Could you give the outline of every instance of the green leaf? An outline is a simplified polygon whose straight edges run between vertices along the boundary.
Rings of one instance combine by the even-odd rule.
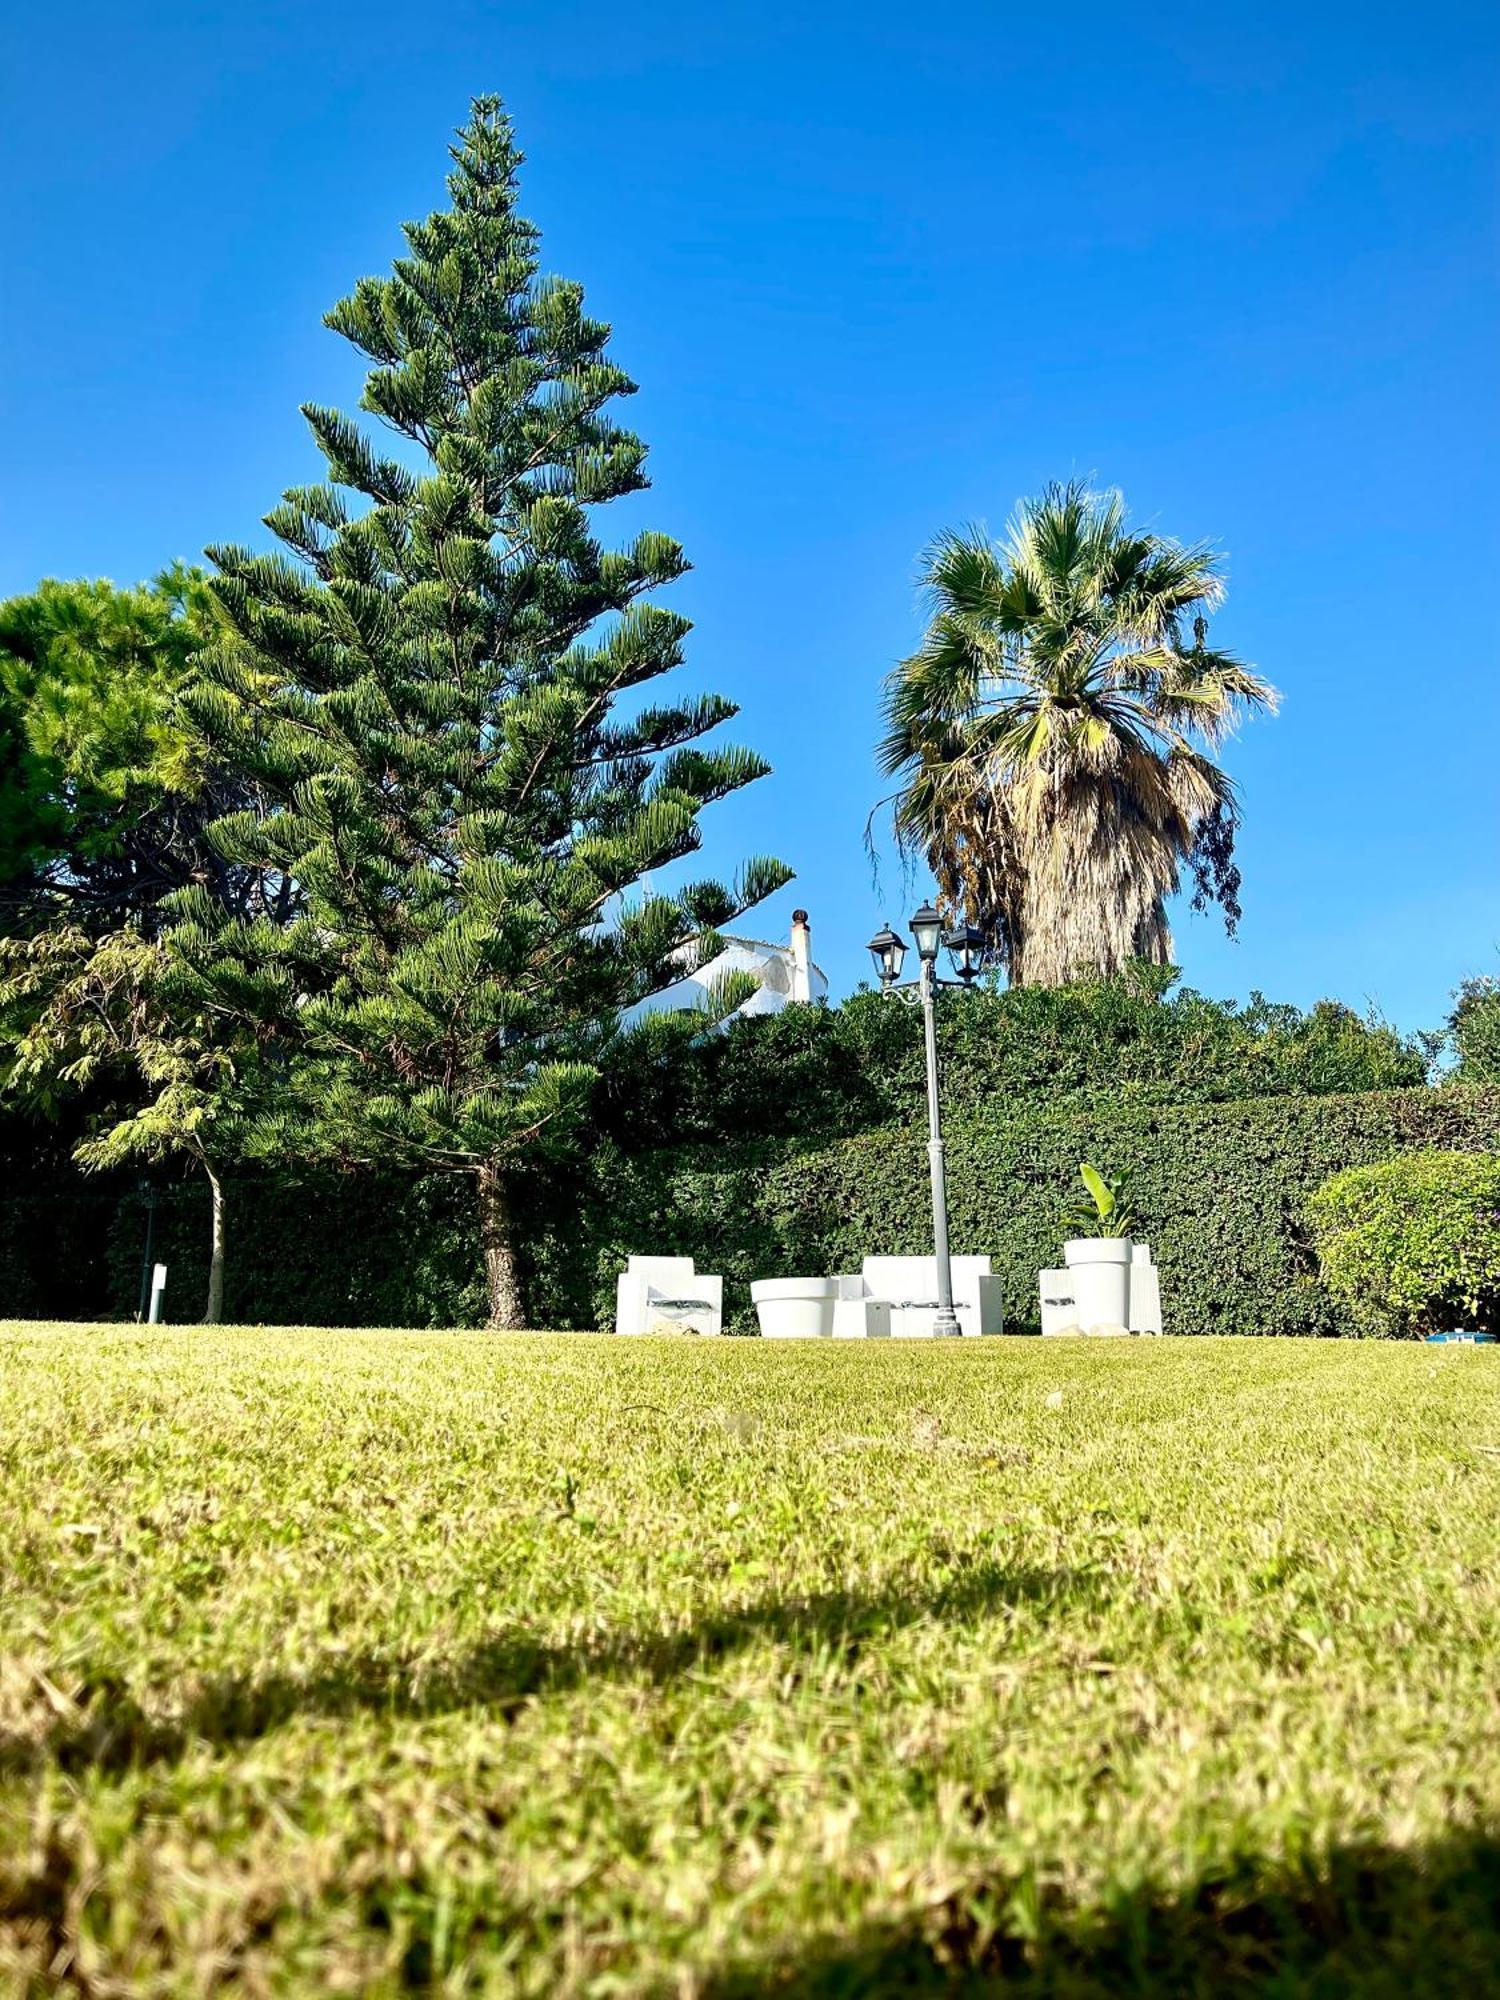
[[[1080,1175],[1095,1204],[1100,1220],[1107,1220],[1114,1212],[1116,1205],[1116,1195],[1104,1178],[1091,1164],[1085,1162],[1080,1165]]]

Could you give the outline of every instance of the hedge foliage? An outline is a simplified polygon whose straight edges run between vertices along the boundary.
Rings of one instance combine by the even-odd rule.
[[[1421,1332],[1461,1326],[1492,1328],[1500,1316],[1500,1156],[1431,1150],[1340,1172],[1312,1195],[1309,1210],[1324,1284],[1360,1321],[1379,1332]]]
[[[1328,1334],[1355,1329],[1318,1278],[1306,1211],[1310,1194],[1340,1168],[1432,1146],[1478,1151],[1500,1147],[1500,1090],[1452,1087],[1317,1098],[1281,1098],[1186,1106],[1102,1105],[1051,1112],[1017,1104],[1005,1117],[953,1125],[948,1132],[950,1231],[956,1252],[989,1254],[1003,1279],[1009,1320],[1034,1322],[1036,1272],[1058,1261],[1060,1219],[1082,1158],[1111,1171],[1133,1166],[1132,1198],[1160,1266],[1168,1331]],[[668,1151],[604,1162],[586,1211],[568,1237],[575,1264],[548,1256],[538,1274],[565,1324],[607,1323],[615,1271],[630,1248],[693,1251],[702,1267],[725,1272],[737,1325],[751,1325],[747,1282],[755,1276],[852,1270],[870,1252],[921,1253],[931,1248],[924,1132],[908,1129],[870,1133],[830,1146]]]
[[[1019,1098],[1050,1105],[1127,1100],[1156,1104],[1406,1088],[1426,1081],[1428,1059],[1420,1043],[1335,1003],[1324,1001],[1307,1013],[1254,996],[1246,1007],[1170,987],[1171,971],[1143,966],[1117,980],[1057,989],[1036,987],[944,993],[937,1017],[946,1116],[984,1121]],[[598,1126],[629,1152],[672,1143],[828,1137],[907,1123],[920,1114],[925,1088],[920,1014],[866,991],[837,1007],[792,1007],[777,1015],[741,1019],[728,1034],[707,1036],[669,1066],[626,1067],[611,1078],[598,1105]]]
[[[1500,981],[1491,975],[1465,981],[1456,995],[1456,1003],[1449,1022],[1452,1045],[1458,1059],[1456,1075],[1460,1081],[1475,1083],[1500,1083]]]
[[[1500,1089],[1424,1088],[1417,1047],[1331,1004],[1305,1015],[1257,1001],[1244,1010],[1128,980],[1102,987],[945,995],[941,1015],[954,1247],[993,1256],[1014,1322],[1031,1318],[1037,1269],[1057,1258],[1061,1214],[1085,1157],[1108,1171],[1134,1166],[1132,1192],[1163,1270],[1168,1325],[1179,1330],[1327,1333],[1348,1320],[1318,1280],[1305,1217],[1308,1194],[1336,1170],[1418,1148],[1488,1148],[1500,1143]],[[732,1323],[753,1327],[747,1284],[754,1276],[853,1269],[864,1254],[930,1247],[924,1133],[909,1122],[922,1105],[920,1022],[914,1011],[863,994],[839,1009],[794,1008],[710,1038],[670,1072],[616,1077],[602,1099],[590,1150],[566,1162],[534,1165],[514,1185],[534,1325],[608,1325],[617,1273],[631,1251],[681,1252],[726,1275]],[[230,1180],[227,1314],[238,1321],[441,1326],[482,1322],[483,1298],[469,1185],[372,1176],[244,1174]],[[40,1317],[131,1316],[138,1304],[147,1212],[137,1177],[83,1179],[67,1164],[65,1136],[9,1121],[1,1134],[0,1278],[8,1312]],[[168,1317],[196,1320],[206,1287],[207,1193],[191,1179],[161,1183],[152,1254],[169,1264]]]
[[[1057,1260],[1062,1210],[1083,1157],[1110,1171],[1133,1165],[1132,1197],[1161,1268],[1168,1331],[1316,1334],[1361,1330],[1318,1276],[1307,1209],[1312,1192],[1339,1170],[1415,1151],[1500,1149],[1500,1088],[1452,1086],[1315,1098],[1289,1097],[1182,1106],[1098,1105],[1052,1111],[1019,1103],[988,1123],[954,1122],[947,1135],[954,1249],[990,1254],[1003,1278],[1009,1319],[1032,1319],[1036,1270]],[[615,1276],[631,1251],[694,1254],[701,1269],[723,1271],[733,1325],[753,1327],[747,1284],[754,1276],[850,1270],[872,1251],[924,1253],[929,1246],[926,1154],[921,1129],[871,1131],[843,1142],[766,1141],[628,1152],[605,1143],[587,1161],[535,1172],[517,1185],[535,1324],[589,1327],[611,1322]],[[228,1314],[264,1323],[445,1325],[481,1323],[482,1297],[466,1186],[365,1176],[287,1181],[243,1174],[230,1185]],[[74,1315],[130,1316],[137,1304],[146,1214],[136,1182],[97,1183],[60,1193],[43,1185],[8,1199],[0,1257],[29,1276],[8,1310],[41,1316],[55,1312],[61,1284]],[[156,1210],[153,1254],[170,1264],[169,1318],[197,1319],[206,1278],[207,1200],[196,1182],[167,1187]]]

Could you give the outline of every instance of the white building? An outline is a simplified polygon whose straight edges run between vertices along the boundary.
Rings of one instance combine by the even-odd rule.
[[[810,929],[806,910],[793,912],[790,940],[784,946],[721,932],[725,947],[716,957],[642,1004],[637,1013],[707,1006],[710,989],[716,980],[730,972],[749,972],[758,982],[758,990],[747,998],[735,1012],[740,1015],[775,1014],[790,1004],[820,1000],[828,995],[828,978],[810,959]]]

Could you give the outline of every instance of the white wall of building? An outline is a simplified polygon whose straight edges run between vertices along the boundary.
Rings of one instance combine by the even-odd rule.
[[[811,960],[809,927],[805,911],[794,912],[790,941],[781,945],[724,933],[725,948],[712,960],[643,1003],[636,1014],[707,1006],[711,986],[727,972],[750,973],[758,982],[757,990],[735,1011],[742,1016],[777,1013],[790,1004],[826,998],[829,980]]]

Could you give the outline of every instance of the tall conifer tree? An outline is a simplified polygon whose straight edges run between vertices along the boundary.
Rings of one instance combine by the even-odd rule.
[[[195,890],[178,896],[169,947],[212,1008],[281,1036],[288,1052],[285,1102],[261,1140],[278,1148],[473,1175],[492,1326],[525,1324],[507,1184],[526,1148],[577,1121],[622,1013],[716,948],[715,929],[780,886],[790,872],[772,859],[748,861],[733,887],[705,881],[658,893],[642,882],[699,847],[699,811],[767,771],[753,752],[699,742],[736,710],[712,694],[653,704],[636,693],[679,664],[688,621],[644,599],[687,567],[677,543],[656,532],[613,550],[593,539],[590,509],[645,486],[643,444],[608,413],[635,385],[606,355],[609,327],[586,315],[579,286],[539,275],[537,231],[516,213],[519,154],[498,99],[478,98],[452,152],[451,206],[403,229],[408,249],[387,279],[363,279],[326,319],[371,360],[361,406],[400,436],[388,453],[348,417],[316,406],[303,410],[328,465],[327,483],[290,490],[267,519],[281,551],[210,550],[231,629],[210,654],[189,707],[210,750],[255,777],[268,806],[222,819],[213,835],[227,858],[294,878],[306,904],[290,926],[233,918]]]

